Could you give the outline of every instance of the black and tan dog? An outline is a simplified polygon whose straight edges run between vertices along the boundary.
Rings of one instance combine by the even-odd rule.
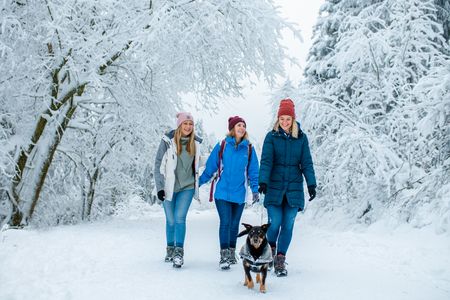
[[[251,289],[255,286],[250,272],[256,272],[256,282],[260,284],[260,292],[265,293],[266,291],[266,285],[265,283],[269,266],[273,259],[270,247],[266,237],[267,230],[270,224],[265,224],[261,226],[253,226],[248,224],[242,223],[246,229],[238,234],[238,237],[248,234],[246,242],[242,247],[239,254],[243,261],[243,265],[245,273],[245,278],[244,285]]]

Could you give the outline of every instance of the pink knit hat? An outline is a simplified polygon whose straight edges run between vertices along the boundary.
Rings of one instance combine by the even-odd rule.
[[[194,124],[194,119],[192,115],[188,112],[180,112],[176,114],[177,120],[177,127],[178,127],[185,121],[189,120],[193,122]]]

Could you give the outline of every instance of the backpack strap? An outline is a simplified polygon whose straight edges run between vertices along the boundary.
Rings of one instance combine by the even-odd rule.
[[[209,202],[212,202],[214,199],[215,186],[216,182],[220,178],[222,171],[222,159],[225,146],[226,142],[225,140],[222,140],[220,147],[220,149],[218,155],[219,160],[218,163],[218,170],[216,174],[211,182],[211,185],[209,198]],[[249,143],[248,148],[248,159],[247,170],[247,179],[248,177],[248,171],[252,155],[252,145],[253,144]]]
[[[248,160],[247,169],[247,173],[248,175],[248,171],[251,159],[252,153],[252,145],[253,144],[249,143],[248,148]]]
[[[226,142],[227,141],[223,140],[222,141],[220,145],[220,149],[218,155],[218,170],[216,174],[211,182],[211,185],[209,198],[209,202],[212,202],[214,198],[214,194],[216,181],[220,178],[222,170],[222,159],[225,146]]]
[[[249,143],[248,148],[248,161],[246,169],[246,174],[247,180],[249,183],[249,175],[248,177],[249,172],[249,168],[252,155],[252,144]]]
[[[221,170],[221,163],[222,159],[225,146],[226,142],[225,140],[222,140],[219,152],[218,154],[219,158],[219,170]]]

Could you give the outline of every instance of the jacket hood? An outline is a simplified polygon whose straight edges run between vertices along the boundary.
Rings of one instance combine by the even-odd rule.
[[[228,143],[234,146],[236,145],[236,139],[233,137],[229,136],[228,135],[225,139],[227,143]],[[243,140],[239,143],[239,146],[243,146],[248,147],[249,141],[250,140],[245,139]]]

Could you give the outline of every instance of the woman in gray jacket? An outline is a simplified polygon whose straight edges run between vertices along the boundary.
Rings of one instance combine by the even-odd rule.
[[[186,217],[193,197],[198,198],[198,175],[200,144],[202,140],[194,134],[194,120],[191,114],[186,112],[177,113],[177,128],[164,135],[158,149],[155,161],[154,173],[158,199],[162,201],[166,218],[166,227],[167,251],[165,259],[166,262],[172,262],[174,267],[178,268],[182,266],[184,262],[184,244],[186,229]]]

